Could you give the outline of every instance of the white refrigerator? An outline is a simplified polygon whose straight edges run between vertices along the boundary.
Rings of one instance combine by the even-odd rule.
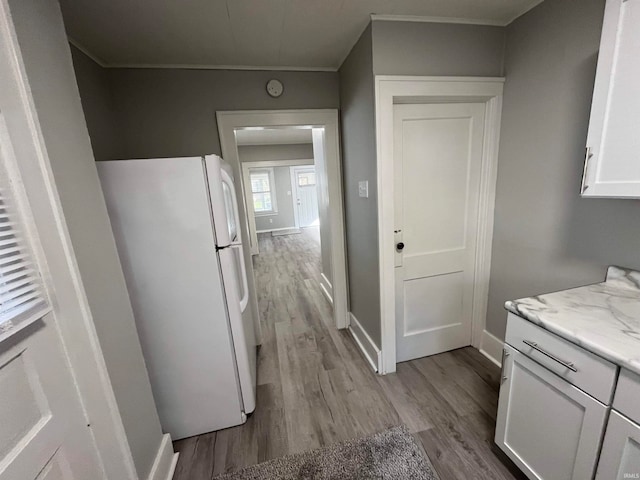
[[[247,415],[254,410],[256,394],[256,341],[243,250],[232,169],[216,155],[201,157],[125,160],[98,162],[98,170],[135,317],[138,332],[162,426],[175,440],[244,423]]]

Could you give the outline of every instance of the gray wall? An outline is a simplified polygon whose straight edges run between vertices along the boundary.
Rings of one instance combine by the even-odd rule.
[[[238,146],[239,158],[241,162],[273,161],[280,160],[310,160],[309,163],[313,163],[314,156],[312,143],[307,144],[266,145]]]
[[[73,249],[112,386],[139,477],[146,479],[163,437],[145,366],[129,300],[93,157],[61,14],[57,2],[12,0],[11,10],[34,103]]]
[[[371,25],[368,26],[340,68],[340,91],[345,215],[349,294],[349,306],[350,310],[377,345],[381,345],[381,327],[379,283],[378,232],[377,209],[377,180],[374,99],[373,56],[371,36]],[[358,183],[362,180],[369,180],[369,198],[359,198],[358,193]]]
[[[372,30],[373,42],[373,70],[376,75],[386,74],[395,75],[494,76],[501,76],[503,68],[503,57],[505,37],[505,27],[439,23],[374,21]]]
[[[633,200],[581,199],[579,193],[593,84],[603,16],[604,0],[547,0],[508,26],[505,65],[506,79],[499,160],[493,251],[487,329],[503,339],[506,315],[502,304],[507,300],[602,281],[608,264],[640,268],[640,202]]]
[[[506,28],[502,27],[432,23],[373,21],[365,31],[340,68],[340,81],[347,245],[349,274],[350,309],[376,343],[380,344],[380,325],[379,278],[376,169],[374,75],[502,76]],[[358,180],[369,180],[369,199],[358,198]]]
[[[113,69],[109,72],[117,119],[122,136],[122,149],[119,155],[124,158],[180,156],[199,155],[205,153],[221,153],[217,128],[216,111],[229,110],[339,108],[338,74],[333,72],[284,72],[162,69]],[[284,83],[284,94],[275,100],[266,93],[265,85],[270,78],[278,78]]]
[[[120,138],[117,128],[118,124],[113,107],[113,101],[109,81],[109,74],[108,70],[100,66],[75,47],[70,45],[73,63],[79,90],[82,94],[81,99],[85,118],[90,135],[93,152],[96,160],[106,160],[120,157],[119,151],[120,145]]]
[[[276,189],[278,213],[273,215],[262,215],[256,216],[256,227],[257,231],[281,228],[295,227],[295,221],[292,197],[293,196],[289,167],[274,167],[274,173]],[[283,145],[262,145],[238,146],[238,153],[240,162],[252,162],[286,160],[309,160],[299,164],[313,164],[313,149],[312,144],[287,144]]]
[[[292,188],[289,167],[274,167],[274,178],[278,213],[273,215],[256,215],[256,229],[258,232],[264,230],[270,230],[282,228],[291,228],[295,227],[295,217],[294,213]]]

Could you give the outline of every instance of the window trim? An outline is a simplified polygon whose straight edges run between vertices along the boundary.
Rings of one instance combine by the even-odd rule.
[[[274,167],[258,167],[256,168],[249,168],[249,183],[251,194],[253,214],[257,217],[278,215],[277,196],[275,181]],[[254,192],[252,187],[251,176],[257,173],[267,173],[269,180],[269,192],[271,196],[271,203],[272,207],[270,210],[256,211],[253,202],[253,195],[256,193],[266,193],[264,192]]]

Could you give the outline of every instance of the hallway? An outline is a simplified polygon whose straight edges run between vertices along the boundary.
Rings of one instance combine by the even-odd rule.
[[[442,480],[475,478],[482,479],[511,479],[515,478],[498,459],[491,449],[498,393],[499,369],[471,347],[399,364],[397,373],[383,377],[375,374],[361,355],[348,332],[336,330],[332,323],[331,309],[319,286],[320,245],[317,228],[308,228],[298,234],[281,236],[259,235],[260,253],[254,260],[263,332],[263,342],[258,355],[257,408],[244,425],[175,442],[175,450],[181,452],[174,480],[201,480],[273,458],[374,433],[404,422],[421,441]]]

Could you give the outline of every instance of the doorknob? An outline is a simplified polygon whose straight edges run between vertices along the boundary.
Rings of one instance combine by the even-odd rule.
[[[403,242],[400,242],[396,244],[396,249],[400,252],[404,249],[404,245],[405,246]]]

